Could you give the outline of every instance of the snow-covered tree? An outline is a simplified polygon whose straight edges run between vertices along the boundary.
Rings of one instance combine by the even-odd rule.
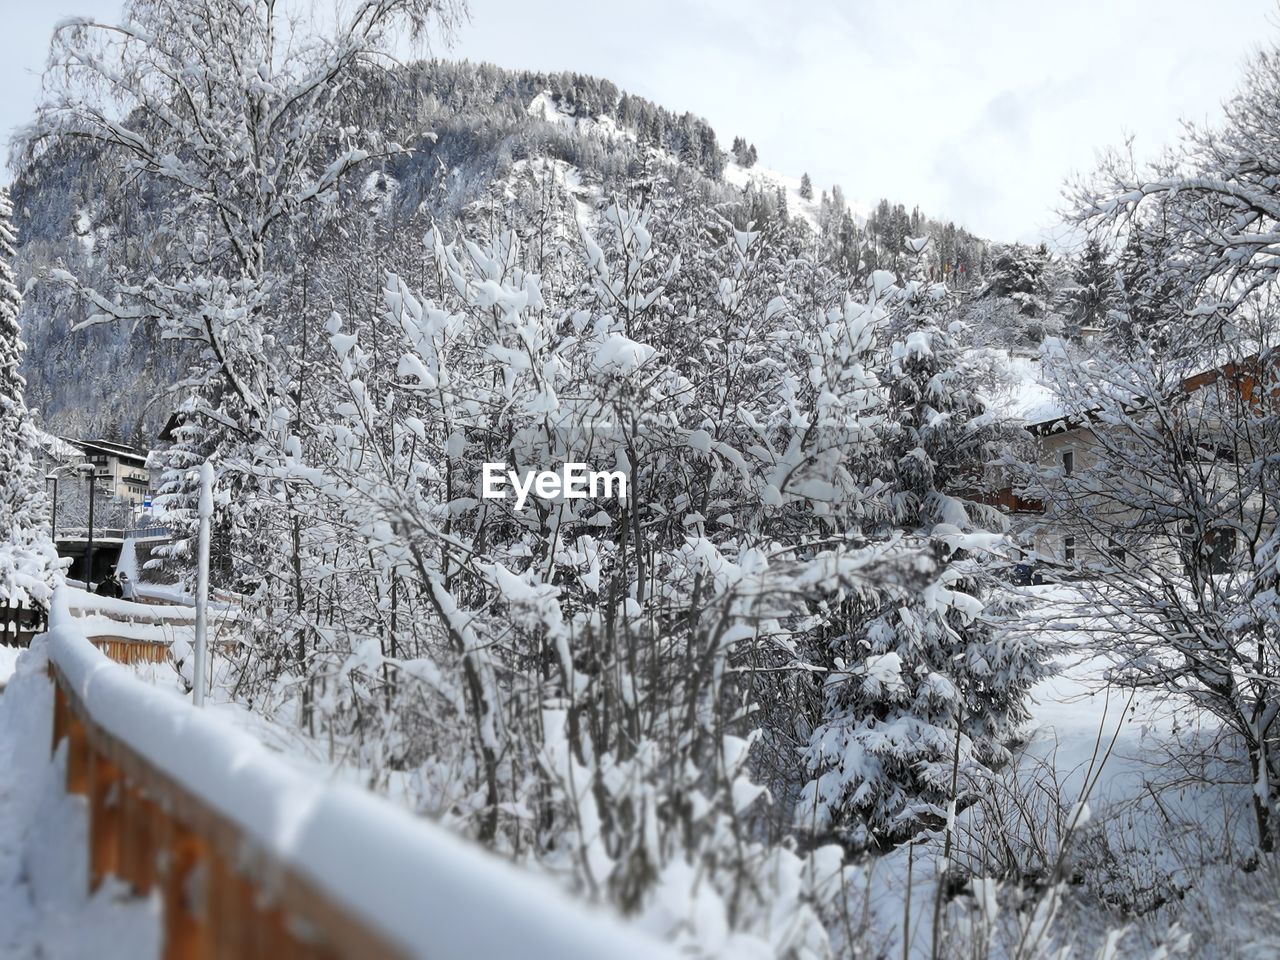
[[[1220,343],[1214,360],[1192,363],[1173,352],[1148,351],[1141,342],[1125,356],[1097,355],[1084,363],[1063,354],[1052,368],[1065,412],[1083,431],[1074,471],[1028,469],[1034,493],[1052,505],[1054,527],[1075,538],[1076,556],[1087,576],[1079,581],[1080,613],[1103,618],[1115,628],[1106,650],[1118,680],[1158,690],[1214,715],[1238,738],[1250,767],[1256,835],[1262,850],[1275,849],[1280,757],[1275,749],[1280,717],[1275,692],[1280,682],[1280,609],[1276,605],[1280,482],[1273,455],[1280,444],[1280,382],[1274,318],[1269,316],[1249,326],[1257,339]]]
[[[871,276],[871,296],[886,310],[891,340],[881,380],[886,402],[876,450],[888,492],[885,524],[929,545],[937,563],[926,585],[907,598],[854,606],[855,615],[837,623],[820,654],[830,671],[824,684],[824,707],[803,754],[811,778],[796,807],[796,820],[803,830],[860,848],[875,838],[898,838],[946,817],[945,807],[979,787],[983,770],[1007,756],[1005,746],[1026,716],[1025,693],[1043,673],[1044,650],[1004,629],[1007,604],[997,596],[981,561],[1002,538],[999,514],[978,502],[985,469],[1012,431],[996,419],[982,396],[982,364],[961,346],[943,287],[913,282],[899,288],[885,272]]]
[[[270,438],[279,417],[287,417],[292,375],[283,348],[294,328],[279,309],[291,238],[307,215],[331,201],[348,174],[372,156],[399,154],[404,148],[370,131],[338,123],[338,106],[403,35],[419,38],[435,21],[449,25],[459,8],[450,0],[361,0],[343,8],[331,33],[307,34],[291,11],[269,0],[224,4],[182,0],[160,4],[138,0],[126,4],[118,25],[77,18],[60,23],[52,41],[45,96],[34,123],[19,137],[19,157],[27,163],[67,141],[89,141],[164,198],[166,255],[116,279],[116,290],[95,290],[64,270],[55,275],[80,291],[93,308],[87,322],[152,323],[161,337],[190,342],[191,364],[180,386],[198,403],[189,416],[215,435],[225,461],[252,465],[272,455]]]
[[[1274,178],[1280,173],[1280,145],[1271,134],[1280,115],[1280,48],[1271,43],[1250,61],[1241,90],[1226,104],[1226,120],[1215,127],[1190,125],[1182,142],[1162,159],[1146,168],[1137,168],[1130,158],[1115,153],[1107,157],[1097,175],[1081,183],[1076,191],[1077,219],[1098,229],[1114,230],[1123,237],[1136,227],[1166,241],[1165,266],[1202,291],[1206,302],[1193,305],[1201,318],[1215,317],[1203,307],[1215,307],[1218,318],[1240,307],[1273,279],[1274,226],[1280,214]]]
[[[1105,248],[1097,237],[1090,237],[1078,258],[1073,271],[1073,287],[1068,308],[1071,322],[1076,330],[1087,328],[1102,330],[1107,327],[1110,312],[1115,304],[1117,292],[1116,269],[1109,261]]]
[[[802,175],[799,190],[799,195],[805,199],[812,200],[814,195],[812,182],[807,172]]]
[[[1068,411],[1088,434],[1091,454],[1072,475],[1042,478],[1076,537],[1082,562],[1098,572],[1085,596],[1093,610],[1121,624],[1116,647],[1120,677],[1182,697],[1215,715],[1236,735],[1249,764],[1258,843],[1274,850],[1277,836],[1277,697],[1280,621],[1277,617],[1277,443],[1278,351],[1275,258],[1280,215],[1280,145],[1273,134],[1280,116],[1280,48],[1270,45],[1254,57],[1221,125],[1188,127],[1181,143],[1146,169],[1117,154],[1106,159],[1095,178],[1079,186],[1077,220],[1123,244],[1121,304],[1126,328],[1107,355],[1090,364],[1060,363],[1060,390]]]
[[[61,566],[51,541],[43,478],[34,458],[39,447],[34,425],[24,399],[24,381],[19,371],[24,349],[19,316],[22,301],[11,267],[17,242],[12,220],[13,211],[7,190],[0,190],[0,601],[45,600]]]
[[[423,799],[485,843],[535,858],[579,887],[696,943],[720,923],[783,954],[825,939],[815,913],[833,892],[840,855],[826,850],[810,860],[761,842],[754,827],[765,794],[751,773],[753,710],[773,682],[747,683],[745,665],[778,659],[779,676],[807,676],[789,619],[842,589],[867,594],[932,561],[895,540],[850,537],[851,521],[872,497],[849,471],[866,453],[867,380],[849,365],[870,340],[860,311],[821,313],[812,332],[785,296],[789,258],[769,256],[758,236],[720,226],[721,246],[679,259],[660,243],[648,208],[618,203],[604,209],[599,233],[583,230],[580,279],[551,302],[512,232],[485,242],[447,243],[438,231],[428,238],[428,299],[397,275],[386,279],[383,321],[360,336],[335,316],[329,325],[332,362],[311,372],[327,382],[324,398],[286,440],[291,515],[301,521],[299,536],[321,612],[301,611],[289,629],[311,623],[314,723],[340,737],[358,737],[376,769],[411,758],[427,771]],[[521,469],[572,461],[619,467],[630,479],[628,498],[529,503],[478,499],[479,463],[497,461]],[[263,647],[245,665],[251,690],[270,689],[271,648]],[[846,395],[838,404],[810,380],[816,369]],[[778,908],[795,914],[786,925],[769,922]],[[675,236],[707,220],[693,215]]]
[[[1021,244],[1013,244],[996,250],[993,256],[992,265],[983,286],[977,293],[977,297],[1000,297],[1013,301],[1024,315],[1034,318],[1044,317],[1051,312],[1051,291],[1049,285],[1049,267],[1050,257],[1044,245],[1033,247]]]

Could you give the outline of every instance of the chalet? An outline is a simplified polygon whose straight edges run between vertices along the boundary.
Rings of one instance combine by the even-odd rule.
[[[1100,408],[1064,413],[1043,386],[1032,382],[1024,392],[1024,410],[1015,410],[1035,445],[1041,471],[1047,476],[1068,476],[1088,469],[1098,461],[1106,432],[1112,430]],[[1090,537],[1077,536],[1059,503],[1031,498],[1023,491],[1007,485],[983,499],[1008,514],[1014,531],[1038,559],[1068,566],[1102,559],[1088,553],[1097,547]],[[1197,395],[1210,395],[1212,388],[1222,389],[1238,403],[1257,407],[1260,362],[1255,357],[1215,367],[1181,379],[1180,388],[1190,404],[1187,413],[1195,409]],[[1224,449],[1195,452],[1211,470],[1229,468],[1233,455]],[[1138,417],[1153,406],[1148,399],[1136,395],[1123,406]],[[1211,545],[1215,554],[1229,554],[1233,546],[1230,537],[1218,536]],[[1124,556],[1124,547],[1117,544],[1108,550],[1112,561]],[[1216,430],[1208,423],[1207,438],[1226,432]],[[1217,532],[1231,534],[1227,528]]]
[[[93,465],[95,482],[100,493],[141,506],[151,492],[151,479],[147,464],[147,452],[126,445],[104,440],[67,440],[80,451],[84,461]]]

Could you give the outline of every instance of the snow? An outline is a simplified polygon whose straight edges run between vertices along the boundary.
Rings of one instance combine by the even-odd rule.
[[[656,350],[649,345],[636,342],[619,333],[614,333],[607,338],[595,352],[593,360],[593,367],[597,372],[625,375],[633,373],[645,364],[656,354]]]
[[[512,177],[527,174],[540,182],[550,179],[572,200],[575,220],[581,227],[591,223],[596,203],[600,198],[600,188],[585,185],[582,180],[581,171],[574,165],[558,158],[537,157],[518,160],[512,166]]]
[[[751,184],[775,190],[780,186],[785,190],[788,212],[792,217],[800,216],[816,231],[819,227],[820,201],[823,188],[814,183],[812,200],[800,196],[801,178],[790,176],[757,164],[746,169],[730,159],[724,168],[723,177],[726,182],[742,190]],[[871,209],[864,204],[846,199],[847,206],[856,223],[864,223]]]
[[[92,896],[87,895],[88,830],[85,799],[64,794],[65,746],[50,760],[52,687],[44,671],[44,658],[39,652],[24,655],[0,699],[0,955],[9,960],[90,960],[144,960],[159,956],[159,926],[155,901],[128,897],[117,882],[110,879]]]
[[[335,904],[367,922],[411,956],[448,960],[486,956],[526,956],[563,959],[664,957],[665,949],[607,916],[587,911],[547,884],[396,806],[353,786],[331,783],[293,767],[216,711],[196,710],[175,693],[143,682],[131,670],[107,660],[84,638],[83,623],[72,617],[67,590],[55,595],[50,635],[37,640],[33,663],[47,652],[95,723],[130,747],[231,822],[273,857],[302,874]],[[26,719],[51,713],[46,685],[44,705],[25,705]],[[42,748],[49,742],[47,723],[42,735],[28,737]],[[17,822],[28,823],[34,818],[29,810]]]
[[[616,139],[635,140],[635,134],[618,126],[611,116],[591,117],[578,117],[568,109],[557,104],[549,91],[543,91],[534,96],[526,110],[529,116],[562,126],[569,130],[584,134],[595,134],[610,142]]]
[[[996,400],[996,405],[1010,417],[1031,424],[1039,423],[1059,417],[1062,413],[1061,402],[1053,388],[1044,381],[1041,361],[1036,358],[1006,354],[1006,368],[1010,377],[1010,385]]]
[[[6,684],[14,672],[19,654],[23,651],[18,647],[0,646],[0,690]]]
[[[194,619],[194,611],[192,607],[142,604],[120,599],[90,593],[78,587],[64,586],[59,592],[59,596],[70,612],[81,615],[88,614],[99,614],[109,616],[116,620],[127,621],[191,623]]]
[[[932,356],[931,338],[926,331],[911,331],[906,338],[904,348],[905,355],[909,358],[926,358]]]
[[[895,691],[904,688],[901,672],[902,668],[902,661],[898,653],[892,651],[884,654],[869,655],[865,661],[865,669],[868,680],[874,681],[891,691]]]

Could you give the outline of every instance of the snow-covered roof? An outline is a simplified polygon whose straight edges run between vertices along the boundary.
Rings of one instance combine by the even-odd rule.
[[[1060,400],[1050,386],[1044,382],[1042,363],[1039,358],[1014,355],[1009,355],[1006,362],[1011,381],[1005,393],[995,399],[995,405],[1010,418],[1031,425],[1049,421],[1061,416],[1063,411]]]
[[[120,459],[133,461],[140,465],[145,465],[147,458],[147,451],[130,446],[110,441],[94,439],[90,440],[68,441],[86,453],[100,453]]]
[[[72,441],[57,436],[35,427],[37,441],[44,452],[51,457],[60,461],[67,461],[78,458],[81,453],[81,448]]]

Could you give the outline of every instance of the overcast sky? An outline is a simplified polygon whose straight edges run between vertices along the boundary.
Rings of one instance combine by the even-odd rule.
[[[1257,45],[1279,35],[1276,0],[1075,0],[1063,4],[1016,0],[815,0],[781,3],[769,0],[471,0],[471,20],[448,55],[510,66],[595,73],[678,112],[689,110],[708,118],[725,144],[738,134],[756,143],[762,165],[796,176],[807,170],[821,189],[840,182],[849,197],[869,203],[882,195],[958,221],[984,236],[1028,240],[1053,226],[1063,178],[1092,166],[1096,149],[1135,136],[1139,152],[1151,154],[1177,134],[1179,119],[1213,119],[1237,82],[1241,62]],[[38,92],[38,77],[52,24],[67,14],[111,15],[119,0],[0,0],[6,30],[0,36],[0,131],[25,121]]]

